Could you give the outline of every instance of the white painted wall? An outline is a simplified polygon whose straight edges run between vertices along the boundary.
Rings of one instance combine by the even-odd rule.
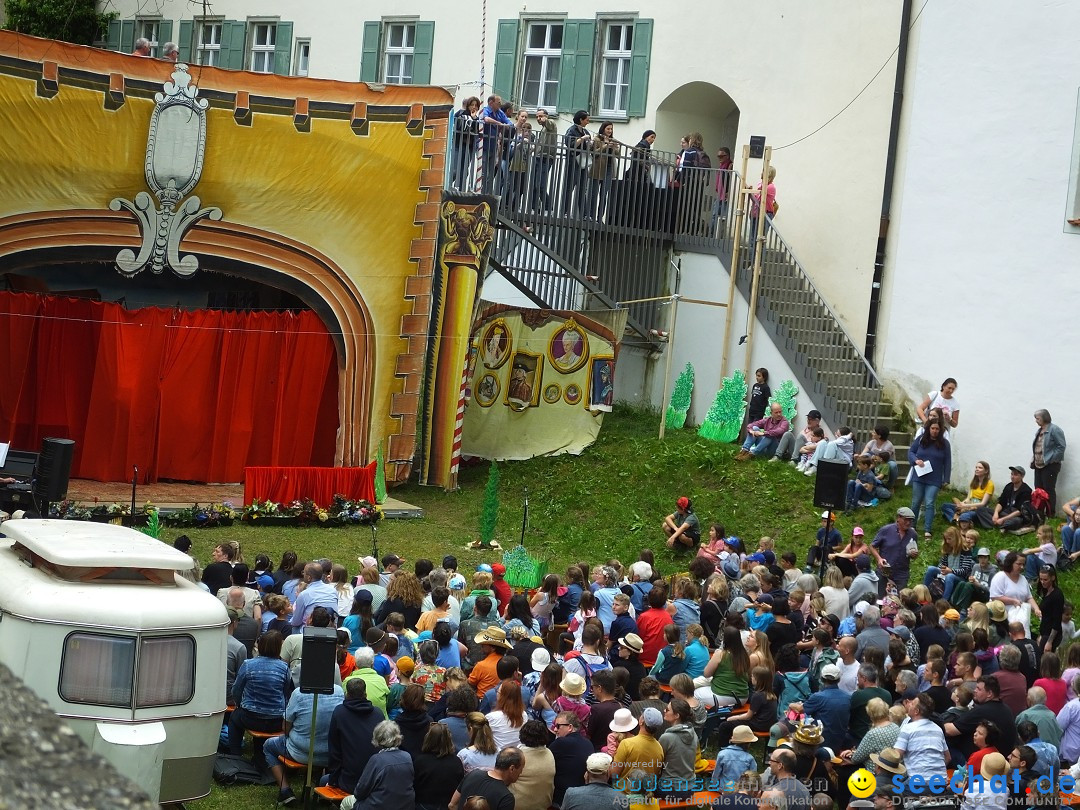
[[[777,225],[855,339],[864,335],[880,208],[892,94],[901,0],[853,3],[849,0],[772,0],[759,4],[725,0],[677,9],[655,0],[634,5],[639,16],[655,20],[646,117],[616,125],[616,137],[632,145],[648,127],[658,130],[657,148],[677,151],[680,137],[689,128],[703,132],[709,153],[724,145],[739,149],[753,135],[765,135],[777,149],[774,158],[781,211]],[[294,22],[294,37],[311,39],[310,76],[355,82],[360,75],[362,22],[383,17],[411,16],[436,22],[432,70],[433,83],[458,87],[458,98],[486,94],[477,87],[482,46],[480,2],[448,3],[443,0],[387,0],[373,8],[348,0],[300,3],[283,0],[214,0],[211,14],[230,19],[277,16]],[[493,79],[497,19],[564,12],[574,19],[628,11],[624,0],[582,0],[576,4],[535,6],[519,0],[487,0],[486,80]],[[109,0],[108,9],[123,18],[157,14],[173,20],[190,19],[202,6],[182,0]],[[682,107],[657,114],[657,108],[683,85],[693,82],[711,83],[729,95],[739,111],[706,102],[694,104],[695,93],[677,97]],[[876,80],[862,90],[884,64]]]
[[[1080,78],[1080,4],[1038,0],[1020,5],[988,0],[975,7],[972,3],[928,3],[917,25],[902,134],[900,168],[884,295],[881,369],[897,388],[919,399],[949,375],[958,379],[962,410],[955,438],[954,484],[965,485],[975,460],[988,460],[999,488],[1008,481],[1007,466],[1029,463],[1035,428],[1033,411],[1045,406],[1073,442],[1058,487],[1059,503],[1080,493],[1080,421],[1074,408],[1080,394],[1080,382],[1070,373],[1080,336],[1076,305],[1080,297],[1080,236],[1064,225]]]

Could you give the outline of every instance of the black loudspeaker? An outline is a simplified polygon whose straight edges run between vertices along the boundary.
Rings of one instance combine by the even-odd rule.
[[[838,461],[820,460],[817,466],[814,494],[814,506],[834,510],[841,510],[845,507],[846,495],[846,489],[850,467],[846,462]]]
[[[336,654],[337,650],[337,630],[332,627],[322,628],[307,626],[303,628],[303,637],[300,672],[300,689],[301,693],[333,694],[335,683],[334,674],[338,667]]]
[[[75,442],[69,439],[45,438],[42,442],[41,450],[39,455],[33,490],[36,499],[52,503],[61,501],[66,497],[68,486]]]

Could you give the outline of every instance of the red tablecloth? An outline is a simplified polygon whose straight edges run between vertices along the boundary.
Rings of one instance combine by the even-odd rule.
[[[321,507],[330,506],[335,494],[340,494],[350,499],[364,499],[374,503],[376,462],[372,462],[364,467],[245,467],[245,482],[244,503],[249,504],[256,500],[268,500],[287,505],[295,500],[309,498]]]

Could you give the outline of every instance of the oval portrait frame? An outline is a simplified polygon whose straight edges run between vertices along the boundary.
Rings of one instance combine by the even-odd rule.
[[[482,375],[476,387],[475,400],[482,407],[489,407],[498,401],[499,395],[501,391],[501,385],[497,375],[490,373]],[[489,398],[483,397],[480,392],[484,381],[489,378],[494,382],[494,394]]]
[[[550,339],[547,354],[550,363],[555,370],[563,374],[571,374],[582,368],[588,360],[589,354],[589,346],[588,337],[584,330],[571,318],[555,331]],[[568,331],[575,333],[581,340],[581,354],[572,365],[566,366],[561,363],[562,354],[556,355],[555,350],[557,345],[561,351],[561,343],[562,335]]]
[[[504,366],[513,353],[513,341],[510,330],[504,319],[500,318],[491,322],[483,331],[478,349],[479,357],[485,369],[496,370]],[[494,363],[489,363],[486,353],[486,347],[496,329],[501,330],[506,339],[506,344],[502,350],[501,357]]]
[[[561,386],[556,383],[550,383],[544,387],[543,396],[544,401],[549,404],[557,403],[562,397],[563,392]]]
[[[581,387],[576,383],[570,383],[565,388],[563,392],[563,397],[564,401],[571,405],[576,405],[580,403],[582,399],[582,394]]]

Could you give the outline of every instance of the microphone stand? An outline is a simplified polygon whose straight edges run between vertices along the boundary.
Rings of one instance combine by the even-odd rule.
[[[372,555],[377,562],[381,559],[379,553],[377,543],[377,526],[374,522],[371,524],[372,546]]]
[[[528,496],[527,485],[524,489],[524,499],[523,518],[520,542],[519,540],[519,545],[524,545],[524,541],[528,517]]]
[[[137,483],[138,469],[137,465],[133,465],[132,488],[131,493],[130,516],[130,524],[128,525],[134,526],[136,507],[136,495]]]

